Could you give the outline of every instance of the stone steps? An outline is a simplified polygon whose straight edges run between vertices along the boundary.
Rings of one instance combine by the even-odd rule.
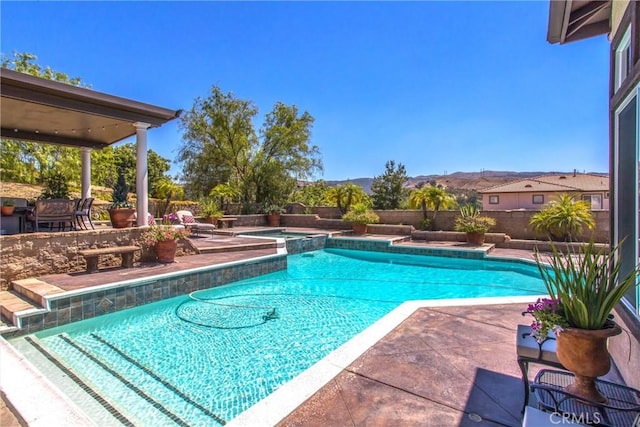
[[[11,283],[10,290],[0,292],[0,313],[3,319],[4,325],[0,324],[0,333],[5,333],[22,327],[22,318],[34,314],[39,314],[48,311],[46,299],[46,296],[52,295],[64,292],[64,290],[35,278],[28,279],[16,280]]]
[[[23,315],[33,313],[39,313],[43,311],[41,307],[36,305],[31,301],[12,290],[0,291],[0,312],[3,318],[10,322],[15,326],[19,328],[21,323],[19,318]],[[5,326],[10,327],[7,323]]]
[[[271,242],[261,243],[238,245],[219,245],[207,247],[205,246],[198,247],[198,252],[201,254],[213,253],[230,252],[264,249],[276,248],[277,246],[275,241]]]
[[[42,307],[46,307],[46,303],[45,296],[47,296],[64,292],[64,290],[35,278],[31,278],[27,279],[15,280],[11,283],[11,289],[31,301],[38,304]]]

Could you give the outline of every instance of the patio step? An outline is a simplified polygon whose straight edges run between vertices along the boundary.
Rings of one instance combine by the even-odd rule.
[[[213,253],[230,252],[264,249],[276,248],[277,246],[275,241],[271,242],[250,244],[232,245],[219,245],[207,247],[205,246],[198,247],[198,252],[201,254]]]
[[[24,279],[12,281],[11,288],[17,293],[29,300],[43,307],[47,306],[45,298],[46,296],[64,292],[64,290],[35,278],[30,278],[28,279]]]
[[[43,310],[14,291],[8,290],[10,291],[0,291],[0,313],[7,321],[12,322],[14,326],[20,327],[19,315],[25,312],[39,312]]]

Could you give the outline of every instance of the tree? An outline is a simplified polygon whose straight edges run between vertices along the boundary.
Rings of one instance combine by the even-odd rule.
[[[564,193],[558,196],[556,200],[552,200],[549,204],[538,213],[532,216],[530,223],[534,230],[539,233],[543,233],[556,240],[572,241],[581,233],[584,227],[590,230],[594,228],[595,224],[590,208],[589,203],[583,200],[575,200],[575,196]]]
[[[383,175],[375,177],[372,184],[372,196],[374,209],[399,209],[403,200],[408,196],[408,189],[404,189],[404,185],[408,179],[404,165],[400,162],[396,168],[395,161],[392,160],[385,163],[385,171]]]
[[[169,210],[170,204],[172,199],[181,199],[184,195],[184,189],[178,184],[174,182],[168,177],[164,177],[157,181],[154,189],[156,197],[165,199],[166,203],[164,210],[164,214]]]
[[[328,190],[327,183],[323,180],[319,180],[312,183],[295,189],[290,197],[290,201],[301,203],[308,207],[317,206],[321,206],[325,201],[325,196]]]
[[[225,94],[215,85],[207,99],[197,98],[191,110],[182,116],[183,144],[179,151],[178,160],[183,163],[183,178],[190,196],[205,196],[218,184],[226,183],[239,190],[244,212],[248,212],[251,204],[284,203],[295,186],[296,179],[305,179],[322,168],[318,147],[309,144],[310,134],[313,119],[308,112],[300,113],[297,107],[278,102],[267,116],[258,138],[253,127],[253,120],[258,112],[253,102],[235,98],[232,93]]]
[[[364,191],[361,186],[351,183],[344,184],[329,188],[325,196],[325,200],[335,206],[337,206],[343,216],[348,211],[353,204],[362,203],[369,207],[372,205],[370,199]]]
[[[255,187],[256,202],[261,204],[268,203],[280,205],[284,204],[296,185],[297,180],[307,179],[315,172],[322,170],[322,163],[320,159],[318,147],[309,144],[311,129],[314,119],[307,111],[300,113],[295,105],[289,106],[277,101],[272,111],[267,114],[261,133],[263,142],[252,161],[252,176]]]
[[[246,185],[250,166],[250,153],[257,148],[258,143],[252,121],[259,111],[252,101],[238,99],[231,93],[224,94],[219,87],[213,86],[208,98],[196,98],[191,109],[182,115],[180,125],[183,131],[183,143],[178,154],[178,161],[183,162],[183,174],[182,179],[186,184],[190,197],[207,195],[212,188],[221,183],[229,183],[241,191],[243,199],[248,202],[251,198],[250,187]]]
[[[220,208],[220,210],[224,211],[228,211],[228,205],[236,199],[240,194],[239,190],[231,185],[226,183],[216,185],[209,193],[209,196],[218,199]]]
[[[424,186],[412,191],[409,198],[409,203],[411,208],[414,209],[421,207],[423,212],[423,216],[426,221],[427,217],[427,209],[433,210],[433,214],[431,220],[431,225],[435,226],[436,219],[438,210],[443,209],[449,209],[455,207],[456,202],[454,197],[446,192],[443,188],[431,184],[428,186]]]

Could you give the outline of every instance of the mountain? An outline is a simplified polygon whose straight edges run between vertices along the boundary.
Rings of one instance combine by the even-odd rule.
[[[415,188],[422,183],[428,183],[435,180],[437,184],[447,187],[468,190],[479,190],[502,184],[516,180],[529,178],[543,175],[559,173],[571,174],[574,172],[560,172],[556,171],[540,172],[489,171],[486,170],[478,172],[456,172],[445,175],[421,175],[409,178],[404,187]],[[361,186],[366,193],[370,194],[373,178],[359,178],[355,179],[326,181],[328,186],[333,186],[348,183],[350,182]],[[607,175],[606,173],[592,172],[588,172],[598,174]]]

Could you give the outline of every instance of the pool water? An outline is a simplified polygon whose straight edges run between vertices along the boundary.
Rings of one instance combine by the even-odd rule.
[[[329,249],[289,256],[287,270],[217,288],[167,300],[37,333],[37,337],[46,348],[114,406],[135,425],[219,425],[232,419],[274,391],[405,301],[420,299],[530,295],[544,294],[544,287],[536,267],[529,264]]]

